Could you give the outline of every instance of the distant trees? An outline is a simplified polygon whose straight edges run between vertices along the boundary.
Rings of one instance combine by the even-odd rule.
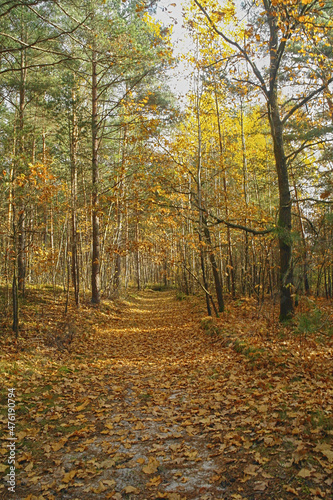
[[[1,142],[1,148],[4,155],[3,186],[3,233],[2,250],[7,286],[12,280],[13,328],[18,333],[18,295],[24,295],[26,280],[32,283],[51,274],[54,287],[61,276],[64,287],[69,287],[68,276],[72,276],[76,306],[80,304],[80,282],[83,278],[81,269],[85,269],[84,288],[87,288],[87,264],[90,269],[92,302],[99,304],[101,288],[101,266],[107,245],[105,238],[114,209],[114,197],[127,176],[125,144],[130,140],[135,146],[131,170],[141,169],[139,152],[145,139],[140,133],[141,108],[153,94],[158,94],[158,80],[161,69],[169,64],[171,53],[167,43],[167,32],[150,18],[144,5],[137,6],[135,2],[127,2],[126,7],[120,2],[83,2],[7,2],[0,9],[0,36],[2,116],[1,127],[4,133]],[[33,185],[43,190],[43,195],[35,198]],[[154,118],[158,120],[158,111],[156,106]],[[113,281],[109,275],[105,275],[106,280]],[[43,267],[42,261],[49,264],[47,268]],[[69,265],[72,272],[66,273]],[[133,106],[126,109],[126,103]]]
[[[44,284],[63,287],[69,302],[71,288],[75,305],[88,298],[97,306],[103,296],[116,297],[128,286],[142,287],[155,283],[176,286],[186,293],[200,292],[205,295],[208,315],[224,312],[226,296],[254,295],[258,302],[279,296],[281,321],[291,316],[299,293],[333,296],[332,232],[332,124],[332,2],[244,1],[244,22],[236,24],[236,12],[231,2],[222,7],[210,2],[189,2],[184,21],[194,41],[185,60],[193,70],[192,83],[184,109],[179,110],[164,81],[167,70],[173,63],[169,32],[152,18],[151,7],[134,1],[89,0],[53,2],[11,0],[0,6],[0,149],[3,160],[0,219],[0,263],[4,279],[7,309],[13,311],[13,329],[19,332],[19,301],[29,286]]]
[[[265,100],[273,145],[279,192],[279,214],[277,226],[280,256],[280,320],[286,320],[293,312],[292,211],[292,204],[288,166],[288,161],[296,151],[287,156],[286,147],[286,135],[289,123],[294,116],[301,117],[304,106],[313,104],[317,96],[328,90],[333,78],[328,76],[324,82],[318,78],[317,70],[325,68],[324,74],[330,75],[332,70],[332,59],[321,51],[312,48],[319,44],[329,44],[329,37],[332,27],[331,16],[333,7],[332,2],[291,2],[287,4],[283,0],[257,2],[249,1],[244,3],[244,9],[248,11],[248,23],[242,31],[242,40],[238,33],[234,36],[228,34],[227,30],[218,27],[219,21],[227,16],[228,5],[224,11],[209,13],[205,6],[198,1],[193,0],[208,21],[212,30],[221,38],[223,44],[228,46],[231,68],[235,68],[242,60],[241,75],[233,78],[245,85],[247,90],[259,89]],[[307,65],[312,65],[313,70],[309,73],[300,56],[303,52],[307,54]],[[268,61],[264,69],[260,69],[257,60],[258,56]],[[293,41],[297,41],[296,51],[293,51]],[[290,98],[290,90],[294,95]],[[298,90],[292,91],[292,87]]]

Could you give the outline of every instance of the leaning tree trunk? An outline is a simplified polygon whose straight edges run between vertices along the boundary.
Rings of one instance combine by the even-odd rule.
[[[218,267],[212,243],[209,229],[207,225],[206,217],[203,217],[203,227],[205,239],[208,245],[209,251],[209,258],[212,266],[212,270],[213,274],[216,293],[219,311],[220,312],[224,312],[225,307],[224,304],[223,293],[221,281],[219,274]]]

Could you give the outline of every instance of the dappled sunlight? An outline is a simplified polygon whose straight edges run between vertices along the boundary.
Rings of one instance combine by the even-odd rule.
[[[28,339],[21,354],[8,350],[7,355],[16,360],[11,372],[3,359],[3,374],[7,384],[16,385],[21,396],[18,408],[19,422],[23,422],[36,441],[31,441],[19,426],[22,454],[28,457],[36,470],[40,470],[40,457],[45,464],[52,458],[49,468],[41,475],[44,488],[54,483],[53,459],[69,468],[69,472],[58,468],[60,485],[72,492],[73,484],[68,479],[70,472],[83,481],[77,483],[74,499],[107,498],[90,492],[92,478],[96,476],[93,489],[108,492],[109,485],[119,484],[122,492],[129,478],[141,494],[137,498],[170,498],[163,485],[172,484],[176,492],[183,491],[183,485],[189,484],[190,498],[196,498],[197,489],[204,482],[212,498],[219,498],[223,492],[218,471],[229,477],[229,463],[234,464],[230,489],[237,496],[239,491],[233,488],[242,479],[247,496],[251,495],[261,473],[260,465],[265,464],[265,489],[278,484],[275,473],[283,474],[287,463],[291,478],[301,470],[311,471],[306,465],[300,469],[296,455],[290,455],[290,447],[297,436],[297,453],[301,453],[304,460],[315,457],[318,473],[326,479],[332,452],[326,438],[333,425],[328,413],[331,403],[328,373],[332,364],[328,346],[300,343],[290,336],[278,341],[267,335],[266,341],[260,333],[264,323],[259,319],[250,324],[244,315],[247,305],[240,309],[231,304],[223,318],[211,320],[222,333],[204,331],[199,314],[195,313],[190,301],[176,302],[172,294],[153,293],[148,300],[143,292],[130,303],[109,308],[107,315],[91,307],[70,318],[80,328],[67,350],[57,351],[54,346],[48,350],[40,344],[30,351]],[[29,470],[20,469],[20,477],[31,486]],[[326,366],[325,374],[317,362],[318,356]],[[183,475],[177,477],[174,471],[180,469]],[[182,477],[191,478],[189,483],[181,481]],[[38,430],[44,432],[40,441]],[[156,492],[147,497],[146,492]]]

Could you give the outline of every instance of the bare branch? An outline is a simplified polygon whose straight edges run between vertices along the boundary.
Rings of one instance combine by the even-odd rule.
[[[215,220],[215,222],[213,225],[223,224],[228,227],[230,228],[237,229],[256,235],[263,235],[271,233],[274,231],[274,228],[271,228],[263,230],[256,230],[252,228],[238,224],[233,223],[224,219],[222,219],[212,214],[205,209],[202,209],[207,215]]]
[[[328,85],[333,82],[333,77],[331,77],[328,81],[317,89],[316,89],[309,94],[309,95],[305,97],[288,112],[282,120],[282,123],[285,124],[288,119],[300,108],[308,102],[314,97],[320,93],[327,88]]]
[[[314,198],[306,198],[297,200],[299,203],[310,202],[316,203],[318,204],[322,204],[333,205],[333,200],[316,199]]]
[[[203,13],[216,33],[223,38],[223,40],[231,46],[236,48],[239,52],[249,64],[253,72],[259,81],[262,89],[266,97],[268,97],[269,93],[264,80],[258,68],[254,62],[250,58],[245,49],[240,46],[237,42],[227,37],[223,32],[218,29],[205,9],[198,1],[199,0],[194,0],[195,3]]]

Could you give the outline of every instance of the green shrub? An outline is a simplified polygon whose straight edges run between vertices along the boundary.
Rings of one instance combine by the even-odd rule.
[[[296,328],[295,333],[306,337],[307,335],[315,333],[319,331],[323,325],[323,313],[319,309],[315,308],[312,311],[305,313],[300,314],[298,317],[298,323]]]
[[[215,318],[211,317],[212,316],[209,316],[202,318],[201,323],[200,323],[202,328],[205,332],[207,335],[211,335],[211,336],[215,335],[219,335],[222,333],[217,324]]]
[[[178,291],[176,295],[176,300],[181,301],[186,300],[187,297],[185,293],[180,291]]]

